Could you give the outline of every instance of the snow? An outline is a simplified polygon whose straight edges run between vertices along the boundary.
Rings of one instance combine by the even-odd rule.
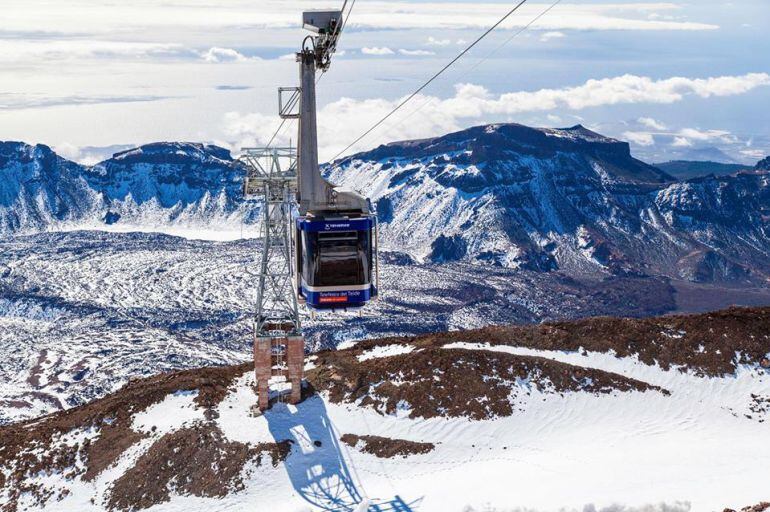
[[[359,341],[357,340],[347,340],[341,342],[337,344],[336,349],[341,350],[351,348],[355,346]]]
[[[256,385],[254,372],[250,371],[237,380],[236,384],[217,408],[218,417],[217,424],[222,431],[226,439],[236,442],[255,444],[275,442],[265,422],[260,420],[258,416],[254,414],[253,408],[256,404],[255,400],[254,387]]]
[[[330,403],[326,397],[315,396],[296,406],[279,403],[263,414],[254,414],[253,371],[240,377],[218,408],[217,424],[229,440],[254,444],[291,439],[294,443],[287,463],[274,469],[268,462],[244,472],[246,489],[220,500],[174,496],[171,501],[149,509],[154,512],[257,510],[281,512],[327,509],[351,510],[366,498],[388,511],[398,499],[420,512],[478,510],[511,510],[518,506],[537,511],[581,510],[590,503],[600,508],[622,503],[626,510],[668,510],[705,512],[767,500],[766,479],[770,447],[758,441],[767,438],[769,424],[746,419],[737,408],[748,403],[751,393],[770,393],[770,375],[752,367],[743,367],[727,378],[704,378],[674,369],[668,371],[613,354],[533,350],[523,347],[458,342],[446,345],[445,350],[488,350],[541,357],[617,373],[670,389],[670,397],[658,392],[545,395],[534,389],[514,416],[484,421],[457,419],[411,419],[405,414],[382,416],[370,409]],[[134,418],[134,427],[144,431],[157,427],[154,437],[203,418],[194,404],[195,393],[183,392],[170,395]],[[55,483],[77,491],[60,503],[53,503],[44,510],[102,510],[97,499],[94,506],[85,499],[95,491],[102,492],[149,446],[150,439],[138,444],[94,484],[59,481]],[[405,458],[380,459],[339,442],[344,433],[435,443],[434,451]],[[670,509],[656,508],[669,503]]]
[[[361,362],[372,359],[379,358],[389,357],[406,354],[413,352],[416,348],[412,345],[407,345],[391,344],[393,345],[377,346],[368,350],[357,357],[358,361]]]
[[[4,364],[0,365],[0,423],[27,419],[94,400],[120,388],[129,378],[204,366],[236,364],[252,359],[250,342],[260,242],[253,240],[230,242],[193,241],[156,234],[130,234],[95,232],[41,234],[0,240],[0,282],[4,288],[0,305],[0,345]],[[428,331],[462,329],[494,323],[505,324],[525,320],[605,314],[609,313],[580,282],[567,286],[557,273],[532,273],[458,263],[434,265],[390,264],[384,256],[380,266],[383,289],[379,300],[372,303],[362,318],[355,314],[317,314],[313,318],[303,309],[303,327],[310,351],[351,344],[357,340],[414,335]],[[40,381],[30,378],[43,350],[47,363],[34,370]],[[483,291],[483,300],[466,292],[470,289]]]
[[[198,391],[187,392],[181,391],[169,395],[161,402],[153,405],[133,417],[132,429],[141,433],[151,433],[156,436],[161,436],[193,424],[204,419],[204,412],[194,401],[197,396]]]

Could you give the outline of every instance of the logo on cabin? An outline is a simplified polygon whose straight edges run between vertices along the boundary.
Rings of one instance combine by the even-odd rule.
[[[328,230],[337,229],[346,229],[350,228],[351,225],[348,223],[344,224],[326,224],[325,226],[325,230],[330,231]]]

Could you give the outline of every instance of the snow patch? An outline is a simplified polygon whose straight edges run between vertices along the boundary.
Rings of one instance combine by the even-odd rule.
[[[411,353],[415,350],[415,347],[411,345],[403,345],[393,344],[395,345],[377,346],[369,350],[358,356],[358,361],[361,362],[372,359],[379,358],[389,357]]]
[[[198,391],[180,391],[166,396],[162,402],[153,405],[133,416],[132,429],[142,433],[152,433],[159,436],[178,430],[199,421],[204,421],[204,411],[194,401],[198,394]]]

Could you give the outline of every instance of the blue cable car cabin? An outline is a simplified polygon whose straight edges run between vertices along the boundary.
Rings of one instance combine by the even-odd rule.
[[[299,299],[312,309],[327,310],[361,308],[377,296],[376,280],[377,276],[376,217],[372,215],[363,215],[356,217],[343,217],[325,218],[308,216],[296,218],[296,228],[297,292]]]

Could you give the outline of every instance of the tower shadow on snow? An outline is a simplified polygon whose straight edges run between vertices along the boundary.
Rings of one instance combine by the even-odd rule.
[[[413,504],[408,504],[398,496],[387,502],[371,502],[367,508],[362,504],[365,500],[354,479],[349,468],[322,399],[317,395],[312,395],[297,406],[292,406],[282,403],[277,403],[270,409],[264,413],[271,434],[276,441],[292,440],[292,449],[284,464],[290,480],[297,493],[307,502],[320,510],[332,512],[416,512]]]

